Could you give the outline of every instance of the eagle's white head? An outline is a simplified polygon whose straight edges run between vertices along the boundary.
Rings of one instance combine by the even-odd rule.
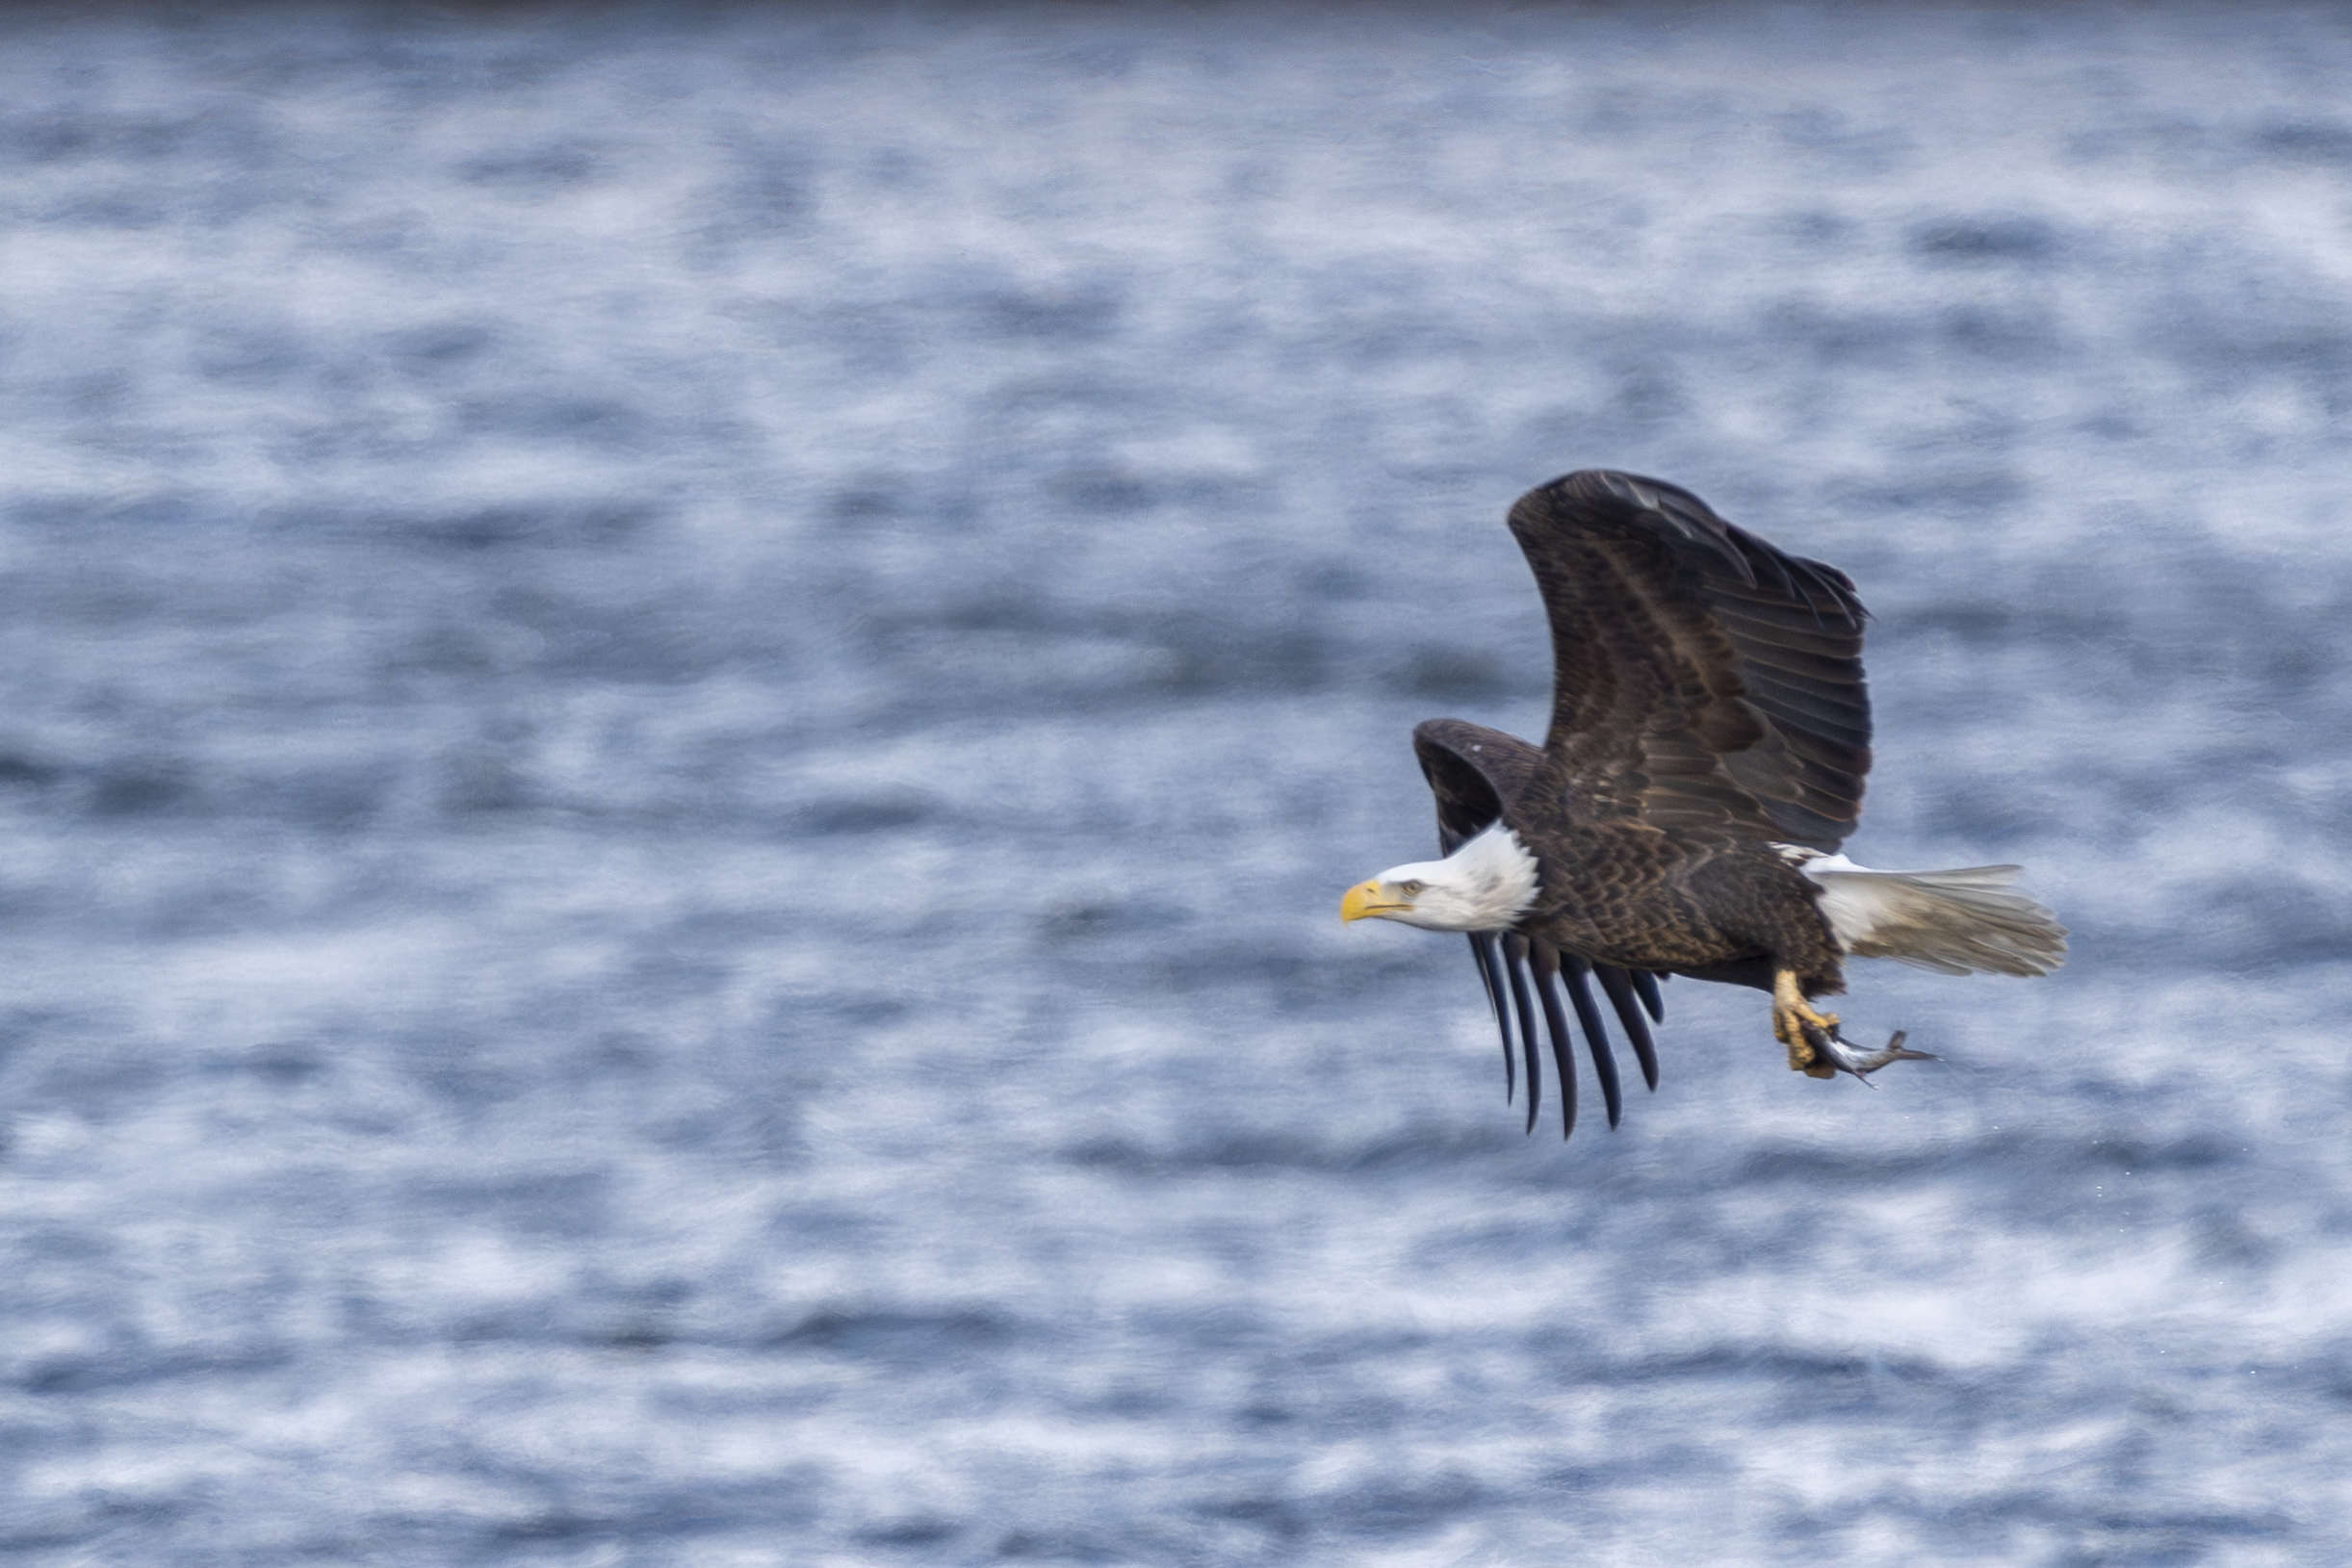
[[[1460,933],[1502,930],[1511,926],[1536,900],[1538,861],[1500,821],[1462,843],[1444,860],[1398,865],[1348,890],[1339,909],[1344,923],[1366,917],[1386,918],[1426,929]]]

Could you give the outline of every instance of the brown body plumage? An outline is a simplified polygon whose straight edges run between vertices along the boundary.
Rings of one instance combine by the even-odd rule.
[[[1866,613],[1843,572],[1785,553],[1725,521],[1679,487],[1616,473],[1586,470],[1528,493],[1509,516],[1546,604],[1556,663],[1553,712],[1543,747],[1461,720],[1432,720],[1414,731],[1415,750],[1436,800],[1444,854],[1499,823],[1535,861],[1534,892],[1507,922],[1486,930],[1418,917],[1411,895],[1378,878],[1352,891],[1343,912],[1470,932],[1511,1060],[1514,1015],[1535,1114],[1538,1004],[1548,1027],[1570,1123],[1574,1092],[1561,992],[1580,1015],[1615,1124],[1619,1105],[1614,1067],[1585,978],[1598,979],[1654,1088],[1656,1062],[1643,1014],[1658,1017],[1656,980],[1671,973],[1758,987],[1774,992],[1774,1029],[1796,1067],[1817,1076],[1869,1072],[1908,1053],[1898,1037],[1882,1051],[1862,1056],[1808,1000],[1843,990],[1847,950],[1806,862],[1832,854],[1856,824],[1870,759],[1871,718],[1860,655]],[[1955,885],[1847,867],[1852,877],[1902,881],[1907,909],[1929,908],[1926,938],[1888,934],[1879,950],[1933,966],[2035,973],[2055,965],[2063,934],[2038,907],[2013,893],[1939,892]],[[1918,876],[2005,879],[2008,867]]]

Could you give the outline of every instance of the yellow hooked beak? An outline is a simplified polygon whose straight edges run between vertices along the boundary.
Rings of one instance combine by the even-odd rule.
[[[1394,910],[1410,909],[1409,902],[1380,902],[1380,885],[1376,879],[1358,885],[1349,889],[1343,897],[1340,907],[1340,916],[1344,925],[1368,916],[1380,915]]]

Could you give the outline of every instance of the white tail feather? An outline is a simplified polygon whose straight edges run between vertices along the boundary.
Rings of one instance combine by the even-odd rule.
[[[1820,906],[1840,944],[1853,956],[1889,959],[1946,973],[1988,972],[2026,976],[2046,974],[2064,964],[2066,931],[2047,909],[2009,887],[2022,868],[2012,865],[1910,872],[1878,871],[1855,865],[1841,855],[1809,858],[1801,869],[1821,887]]]

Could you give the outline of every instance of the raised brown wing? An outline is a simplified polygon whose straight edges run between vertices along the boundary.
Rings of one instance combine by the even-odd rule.
[[[1424,721],[1413,733],[1415,755],[1437,804],[1440,854],[1451,855],[1462,842],[1506,815],[1506,802],[1516,800],[1534,784],[1544,764],[1544,752],[1516,736],[1460,719]]]
[[[1555,658],[1555,707],[1544,749],[1561,774],[1568,811],[1588,820],[1633,815],[1662,829],[1719,828],[1832,850],[1855,826],[1870,760],[1871,720],[1860,655],[1866,612],[1843,572],[1786,553],[1722,520],[1692,493],[1657,480],[1597,470],[1577,472],[1529,493],[1513,504],[1509,523],[1533,569],[1548,613]]]

